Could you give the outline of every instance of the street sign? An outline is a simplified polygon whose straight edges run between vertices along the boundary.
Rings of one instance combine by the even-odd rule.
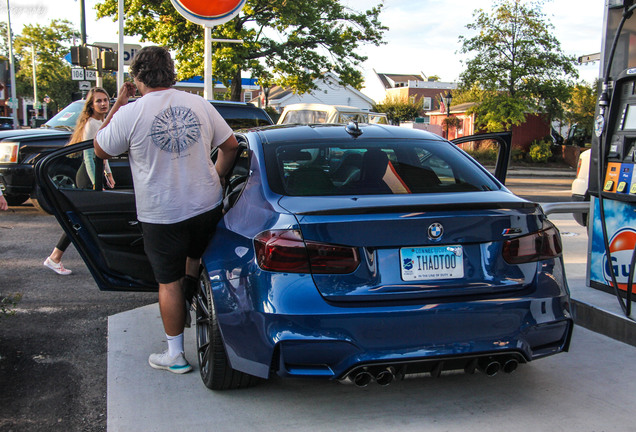
[[[85,80],[96,81],[97,75],[97,71],[93,70],[87,70],[89,69],[85,70],[85,76],[84,78]]]
[[[90,90],[91,86],[91,85],[90,81],[80,81],[79,84],[79,90],[83,90],[87,91]]]
[[[213,27],[227,22],[236,16],[240,11],[244,5],[246,0],[224,0],[220,1],[198,0],[171,0],[171,2],[179,14],[190,21],[208,27]]]
[[[84,69],[78,68],[72,68],[71,71],[71,79],[74,80],[80,80],[78,81],[84,80]]]

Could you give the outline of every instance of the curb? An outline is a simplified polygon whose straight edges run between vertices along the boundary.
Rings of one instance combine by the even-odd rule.
[[[575,324],[600,334],[630,345],[636,346],[636,322],[629,319],[629,318],[612,313],[589,304],[572,298],[572,311]]]

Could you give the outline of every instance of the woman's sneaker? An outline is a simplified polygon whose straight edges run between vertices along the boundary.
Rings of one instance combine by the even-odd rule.
[[[63,275],[69,275],[73,272],[72,271],[65,268],[64,267],[61,261],[59,263],[55,263],[50,257],[47,257],[47,258],[43,263],[44,266],[49,268],[54,271],[58,274]]]
[[[192,367],[185,358],[184,354],[180,353],[174,357],[169,356],[168,349],[162,353],[151,354],[148,359],[150,366],[156,369],[166,370],[178,374],[183,374],[191,371]]]

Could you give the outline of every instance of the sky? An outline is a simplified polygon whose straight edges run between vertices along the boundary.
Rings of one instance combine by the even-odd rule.
[[[461,47],[458,39],[460,35],[473,36],[465,25],[471,22],[476,9],[490,10],[493,0],[386,0],[379,20],[390,29],[385,34],[386,45],[378,46],[363,46],[360,51],[369,58],[363,65],[365,88],[361,91],[378,102],[383,97],[379,82],[373,70],[382,73],[438,75],[442,81],[455,82],[463,68],[461,61],[468,59],[457,53]],[[568,55],[580,56],[600,52],[604,0],[547,0],[543,9],[546,16],[554,26],[554,34],[561,43],[562,51]],[[80,2],[76,0],[7,0],[10,4],[11,24],[14,34],[20,34],[22,27],[26,24],[48,25],[52,19],[67,19],[80,29]],[[118,24],[107,18],[97,20],[94,8],[99,0],[85,0],[87,37],[87,43],[118,41]],[[599,64],[595,63],[578,67],[581,80],[592,82],[599,74]],[[341,0],[343,4],[357,10],[365,10],[379,3],[379,0]],[[6,1],[0,4],[0,18],[6,21],[7,13]],[[124,36],[124,43],[138,43],[138,39]]]

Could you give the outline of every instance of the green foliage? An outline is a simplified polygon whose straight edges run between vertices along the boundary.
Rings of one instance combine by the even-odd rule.
[[[526,154],[522,149],[515,147],[513,147],[511,151],[511,161],[518,162],[524,161]]]
[[[564,105],[565,109],[564,118],[571,129],[576,125],[577,135],[575,140],[579,140],[574,144],[583,145],[590,140],[593,132],[595,108],[598,97],[599,79],[592,85],[581,83],[577,84],[571,88],[570,97]]]
[[[552,155],[551,147],[551,143],[546,140],[536,140],[530,145],[529,155],[532,161],[540,163],[546,163]]]
[[[0,319],[4,316],[12,315],[16,314],[13,308],[15,308],[20,300],[21,300],[22,296],[21,294],[10,294],[6,295],[0,295]]]
[[[358,12],[344,6],[337,0],[316,0],[309,2],[281,0],[248,0],[239,15],[224,25],[217,26],[212,29],[212,38],[227,39],[242,39],[244,44],[216,43],[212,49],[212,66],[214,78],[220,80],[231,89],[231,100],[240,100],[241,71],[249,71],[252,77],[261,81],[288,87],[299,93],[307,92],[315,88],[313,81],[327,72],[334,72],[343,83],[359,89],[364,81],[359,67],[366,58],[359,53],[360,44],[381,44],[383,32],[388,29],[380,24],[378,17],[383,7],[382,3],[364,12]],[[125,2],[125,34],[140,36],[141,40],[163,45],[176,52],[178,79],[184,79],[203,74],[203,27],[188,21],[177,13],[169,0],[130,0]],[[96,6],[99,17],[110,16],[115,20],[117,15],[117,0],[105,0]]]
[[[445,117],[442,121],[442,126],[446,129],[451,129],[459,127],[460,123],[460,119],[458,117],[454,116],[448,116],[450,117]]]
[[[460,93],[467,92],[476,98],[471,101],[480,103],[473,108],[478,125],[489,131],[507,130],[525,120],[526,113],[547,112],[550,118],[557,116],[569,94],[570,77],[578,76],[573,65],[574,58],[562,54],[559,41],[553,36],[553,27],[541,10],[544,0],[495,0],[492,11],[488,13],[481,9],[474,11],[474,22],[467,25],[468,29],[476,31],[477,35],[470,37],[460,35],[461,53],[475,56],[466,62],[466,68],[460,77]]]
[[[275,109],[270,106],[268,106],[264,108],[264,109],[270,117],[274,123],[277,123],[278,119],[280,118],[281,114],[276,111]]]
[[[53,111],[64,107],[70,103],[72,92],[77,90],[77,84],[71,80],[71,68],[62,58],[69,53],[72,38],[79,36],[78,32],[71,27],[71,22],[64,20],[53,20],[49,26],[27,25],[23,28],[22,34],[14,38],[14,52],[18,65],[16,72],[16,91],[19,96],[29,97],[33,95],[33,49],[35,53],[38,100],[41,102],[46,94],[51,98]]]
[[[414,121],[419,114],[422,106],[421,101],[417,99],[410,100],[406,98],[402,98],[392,95],[387,95],[385,99],[372,107],[372,112],[386,113],[389,121],[393,124],[399,125],[402,121]]]
[[[488,146],[488,147],[476,149],[477,150],[466,150],[466,152],[472,156],[472,157],[483,165],[487,164],[491,164],[497,161],[498,154],[498,150],[496,147]]]

